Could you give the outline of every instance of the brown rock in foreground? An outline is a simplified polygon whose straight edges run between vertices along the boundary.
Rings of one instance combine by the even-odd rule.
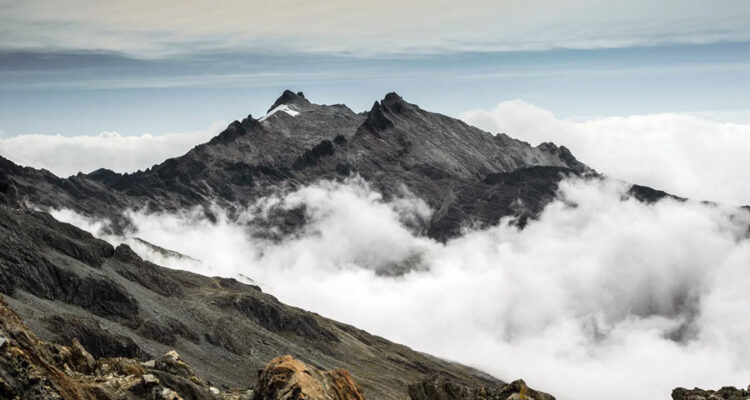
[[[289,355],[273,358],[261,373],[258,385],[259,400],[364,400],[364,395],[347,371],[340,369],[328,371],[321,371],[289,356]]]
[[[691,389],[677,388],[672,391],[672,399],[675,400],[746,400],[750,399],[750,385],[747,390],[739,389],[732,387],[723,387],[717,391],[709,390],[705,390],[697,388]]]
[[[502,384],[489,387],[477,387],[471,388],[458,384],[452,382],[443,378],[436,378],[431,380],[427,380],[420,383],[409,386],[409,394],[411,400],[524,400],[556,400],[553,396],[546,393],[537,391],[529,388],[523,380],[517,380],[509,384]]]
[[[252,390],[219,391],[194,375],[190,368],[175,351],[171,351],[159,360],[153,360],[143,363],[133,359],[119,357],[95,359],[81,344],[78,340],[74,339],[71,346],[58,345],[41,340],[23,323],[15,312],[9,308],[4,298],[0,295],[0,399],[17,400],[178,400],[250,400],[253,395]]]
[[[260,374],[258,390],[249,389],[221,391],[196,375],[191,368],[175,350],[169,351],[159,359],[142,362],[133,359],[120,357],[95,359],[76,338],[69,347],[40,340],[21,320],[0,295],[0,399],[28,400],[134,400],[138,399],[151,400],[364,400],[364,395],[346,370],[321,371],[289,356],[275,357]]]

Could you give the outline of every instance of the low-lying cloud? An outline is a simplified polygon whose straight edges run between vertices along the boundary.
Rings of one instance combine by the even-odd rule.
[[[208,222],[199,211],[170,214],[129,213],[136,228],[132,235],[200,260],[192,261],[156,254],[145,247],[136,248],[143,256],[173,268],[185,268],[211,275],[249,277],[283,301],[359,327],[426,352],[479,367],[505,380],[521,377],[532,386],[555,394],[560,399],[600,399],[667,398],[674,387],[745,385],[750,369],[746,361],[750,355],[750,320],[743,317],[750,314],[750,243],[747,238],[750,215],[746,211],[698,203],[663,200],[650,206],[626,197],[627,184],[605,180],[569,180],[561,183],[558,198],[522,231],[505,221],[487,229],[470,232],[445,244],[417,235],[407,228],[408,221],[430,215],[423,202],[408,196],[388,203],[358,178],[344,183],[324,182],[261,200],[236,222],[220,212],[216,222]],[[280,241],[259,240],[246,225],[272,207],[294,209],[304,204],[308,221],[301,231]],[[97,232],[103,226],[66,211],[57,211],[56,216]],[[380,273],[384,267],[406,267],[407,273],[393,277]],[[133,240],[108,237],[113,242]]]
[[[520,100],[501,102],[493,110],[475,110],[462,113],[460,118],[473,125],[491,132],[502,132],[535,145],[548,140],[569,147],[577,158],[600,172],[634,183],[647,185],[679,195],[696,199],[717,201],[738,205],[750,205],[750,185],[741,184],[737,179],[750,175],[750,163],[746,162],[750,150],[750,124],[718,122],[704,117],[674,113],[617,117],[593,118],[578,122],[557,119],[552,112]]]
[[[162,162],[166,159],[182,155],[196,145],[207,141],[219,133],[227,124],[223,122],[215,122],[207,130],[157,135],[145,134],[138,136],[123,136],[116,132],[104,132],[95,136],[70,136],[37,134],[23,135],[4,138],[0,135],[0,155],[21,165],[46,169],[63,178],[81,172],[87,173],[99,168],[106,168],[119,172],[133,172],[139,169],[145,169]]]

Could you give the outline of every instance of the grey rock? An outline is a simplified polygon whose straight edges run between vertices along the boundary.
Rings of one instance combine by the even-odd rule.
[[[750,386],[745,390],[727,386],[715,391],[713,390],[705,390],[697,388],[691,389],[679,388],[673,389],[671,396],[673,400],[746,400],[750,399]]]

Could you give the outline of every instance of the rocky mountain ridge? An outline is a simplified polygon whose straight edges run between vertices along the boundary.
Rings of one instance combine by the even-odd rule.
[[[356,113],[343,105],[320,105],[311,103],[300,93],[286,91],[274,102],[271,111],[282,106],[290,112],[275,112],[258,120],[251,116],[231,123],[222,133],[185,154],[136,173],[122,174],[103,169],[66,178],[57,177],[47,171],[21,167],[5,159],[0,159],[0,176],[11,183],[25,200],[39,207],[68,208],[85,215],[119,221],[125,209],[138,209],[174,211],[202,205],[210,215],[209,204],[218,204],[232,212],[281,187],[298,187],[323,179],[340,179],[357,173],[387,198],[402,195],[405,190],[424,200],[436,212],[421,228],[427,235],[442,240],[458,235],[463,227],[494,224],[503,216],[533,217],[553,196],[557,181],[564,175],[594,174],[593,170],[576,160],[566,148],[547,143],[535,147],[502,134],[493,135],[444,115],[428,112],[392,93],[375,103],[369,112]]]

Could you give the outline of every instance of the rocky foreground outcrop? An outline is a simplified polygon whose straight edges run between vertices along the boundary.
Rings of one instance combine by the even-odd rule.
[[[59,345],[41,340],[23,323],[15,312],[9,308],[4,298],[0,297],[0,399],[35,400],[126,400],[137,399],[160,400],[234,400],[253,399],[254,393],[251,389],[226,391],[220,391],[196,375],[175,351],[170,351],[159,359],[142,362],[131,358],[116,357],[95,359],[75,338],[70,346]]]
[[[328,371],[322,371],[307,365],[289,355],[285,355],[273,359],[261,373],[259,381],[257,399],[274,400],[365,400],[364,395],[347,371],[340,369]]]
[[[750,386],[746,389],[748,390],[738,389],[734,387],[724,387],[716,391],[712,390],[705,390],[697,388],[692,389],[678,388],[674,389],[672,393],[672,399],[675,400],[750,400]]]
[[[541,392],[529,388],[523,380],[517,380],[509,384],[500,384],[493,386],[485,386],[472,388],[449,381],[443,378],[436,378],[431,380],[427,380],[409,387],[410,400],[514,400],[518,399],[533,400],[555,400],[554,396]]]
[[[120,400],[143,399],[154,400],[365,400],[364,395],[348,372],[340,369],[323,372],[287,355],[274,358],[260,374],[257,388],[219,390],[197,375],[176,351],[169,351],[157,360],[140,361],[121,357],[95,359],[75,338],[69,347],[40,340],[20,319],[0,295],[0,399],[69,400]]]

